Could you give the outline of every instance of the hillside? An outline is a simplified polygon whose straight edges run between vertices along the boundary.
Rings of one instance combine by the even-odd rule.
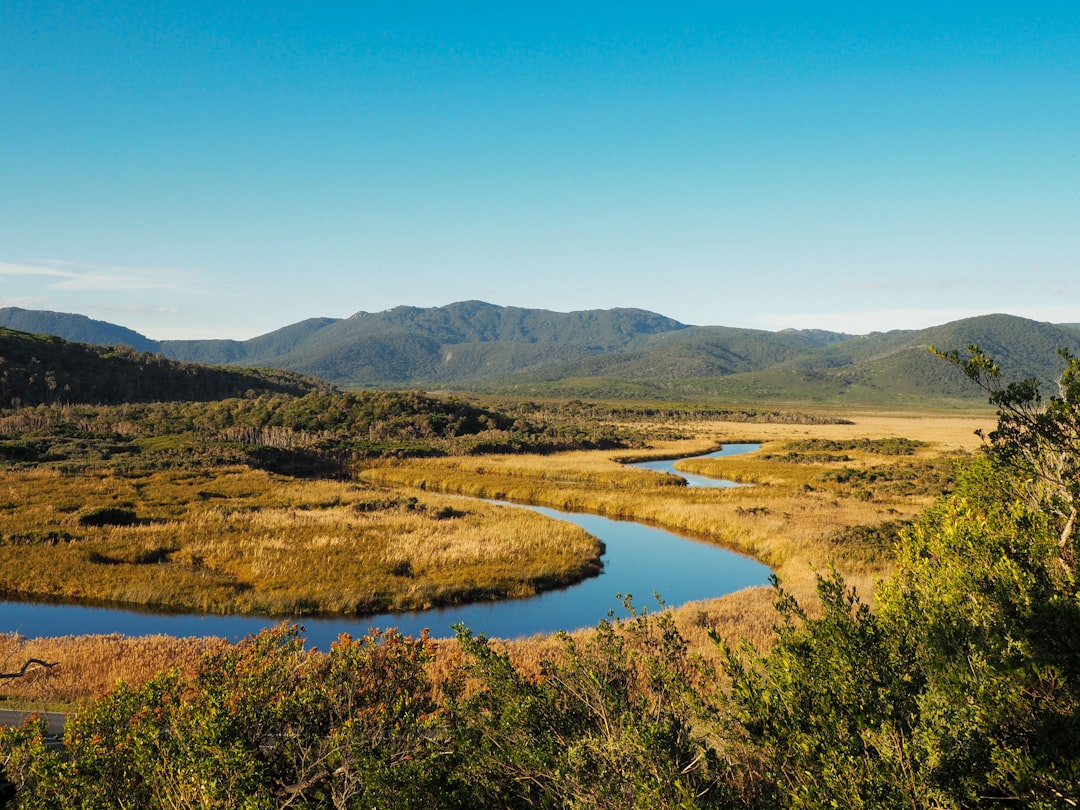
[[[73,340],[131,345],[179,361],[285,370],[313,376],[335,385],[354,388],[434,388],[536,397],[629,398],[739,402],[803,402],[896,405],[979,403],[983,395],[954,368],[929,354],[928,345],[948,350],[977,344],[997,358],[1006,377],[1054,380],[1063,365],[1055,352],[1062,347],[1080,352],[1080,330],[1074,325],[1055,325],[1002,314],[970,318],[920,330],[900,330],[856,336],[822,330],[767,331],[717,326],[692,326],[637,308],[561,313],[468,301],[435,308],[400,307],[377,313],[360,312],[346,319],[312,318],[246,341],[212,340],[155,342],[130,330],[75,315],[0,309],[0,325],[13,321]]]
[[[83,315],[8,307],[0,309],[0,327],[27,333],[52,335],[71,341],[105,346],[120,345],[128,346],[138,351],[159,351],[159,343],[137,332],[111,323],[91,319]]]
[[[0,327],[0,408],[44,404],[110,404],[180,400],[203,401],[268,393],[302,395],[327,388],[322,382],[293,373],[240,368],[212,367],[169,360],[159,355],[138,352],[128,346],[104,347],[68,341],[55,336],[20,332]]]
[[[625,349],[646,336],[687,328],[678,322],[643,310],[620,309],[559,313],[543,310],[496,306],[472,300],[435,308],[399,307],[379,313],[360,312],[346,319],[306,321],[238,344],[223,344],[217,348],[229,354],[213,357],[205,341],[178,341],[162,344],[161,351],[171,357],[282,368],[313,374],[337,385],[398,386],[442,384],[475,379],[491,379],[517,372]]]
[[[946,406],[983,403],[986,397],[961,372],[928,352],[929,345],[949,351],[977,343],[998,359],[1005,379],[1034,377],[1048,383],[1056,379],[1064,365],[1056,353],[1060,347],[1080,351],[1080,335],[1073,329],[1005,315],[988,315],[921,330],[903,330],[859,336],[771,333],[698,326],[659,340],[638,352],[594,358],[585,363],[568,363],[491,382],[474,382],[461,387],[524,396],[554,395],[583,398],[634,397],[735,402],[816,403],[825,405]]]

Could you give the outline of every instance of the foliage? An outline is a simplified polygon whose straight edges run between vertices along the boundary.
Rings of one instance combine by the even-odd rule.
[[[902,533],[897,573],[881,588],[877,613],[858,600],[835,571],[819,579],[820,615],[810,616],[781,590],[778,601],[781,618],[774,647],[767,654],[728,651],[727,668],[740,718],[764,762],[764,777],[777,787],[776,804],[794,807],[935,807],[967,807],[994,799],[1050,808],[1062,797],[1075,798],[1080,769],[1080,609],[1076,582],[1060,570],[1050,521],[1014,503],[1001,502],[999,474],[982,464],[966,475],[959,490]]]
[[[48,335],[33,335],[0,328],[0,408],[48,404],[88,403],[113,404],[128,402],[217,399],[265,393],[301,394],[326,387],[323,383],[295,374],[247,369],[229,369],[180,362],[146,351],[141,353],[126,346],[102,347],[70,342]]]
[[[1080,597],[1075,578],[1061,568],[1053,521],[1046,515],[1000,497],[1007,484],[1001,470],[985,464],[973,467],[954,496],[936,507],[908,533],[901,548],[899,571],[881,592],[881,618],[910,653],[911,678],[918,684],[919,720],[914,741],[927,782],[941,796],[960,806],[991,797],[1029,803],[1033,806],[1056,806],[1055,796],[1076,798],[1080,767]]]
[[[969,807],[1002,802],[1028,807],[1074,806],[1080,799],[1080,590],[1063,552],[1060,507],[1045,495],[1020,501],[1002,495],[1027,484],[1026,476],[1047,458],[1070,457],[1054,470],[1072,470],[1055,482],[1066,489],[1075,484],[1075,397],[1075,360],[1063,352],[1070,366],[1061,382],[1062,399],[1041,409],[1034,381],[996,388],[997,371],[990,359],[975,350],[965,369],[974,379],[988,381],[1001,412],[985,459],[969,465],[954,490],[915,524],[901,530],[896,573],[880,588],[876,613],[860,602],[835,571],[819,579],[820,613],[812,616],[781,590],[777,599],[781,620],[771,651],[727,650],[727,671],[732,680],[732,698],[779,807]]]
[[[483,636],[475,637],[466,628],[458,627],[458,639],[468,660],[464,674],[478,683],[475,694],[453,705],[457,731],[468,753],[462,763],[465,781],[473,787],[475,807],[660,808],[715,806],[731,795],[719,755],[706,733],[716,720],[704,697],[712,691],[713,674],[705,664],[689,652],[669,613],[635,613],[627,600],[633,618],[619,625],[607,619],[582,643],[562,634],[563,654],[544,663],[542,679],[534,682],[515,670],[506,654],[494,651]]]
[[[642,443],[638,434],[580,413],[558,416],[548,410],[530,413],[524,407],[508,414],[453,398],[435,397],[416,392],[325,392],[300,395],[275,394],[210,401],[131,403],[114,406],[66,405],[23,407],[0,415],[0,466],[113,466],[157,468],[185,465],[203,467],[210,463],[241,463],[303,477],[344,477],[354,461],[379,457],[423,457],[454,454],[549,452],[558,450],[625,447]]]
[[[68,721],[63,751],[47,746],[38,723],[0,732],[0,760],[17,792],[18,806],[26,808],[334,807],[469,808],[487,807],[674,808],[737,806],[734,775],[715,747],[721,725],[706,696],[714,694],[714,674],[690,652],[668,614],[638,615],[622,626],[607,620],[582,642],[564,636],[561,655],[545,664],[540,680],[525,677],[483,639],[459,629],[465,663],[443,699],[436,700],[425,669],[432,652],[430,642],[388,632],[356,641],[343,636],[326,654],[303,649],[294,626],[267,631],[238,645],[222,645],[204,655],[193,678],[167,671],[139,689],[121,684]]]
[[[893,495],[938,494],[948,490],[954,481],[958,458],[948,456],[941,456],[932,459],[863,467],[845,466],[836,466],[824,469],[815,478],[816,483],[834,485],[837,490],[861,490],[872,495]]]
[[[343,635],[326,654],[304,650],[295,627],[282,626],[235,645],[222,645],[204,656],[193,679],[186,683],[176,671],[164,673],[138,690],[122,684],[69,721],[62,751],[44,747],[40,726],[33,724],[0,736],[7,777],[17,786],[19,807],[147,808],[216,807],[222,808],[427,807],[435,796],[447,807],[445,767],[454,761],[441,755],[436,708],[423,666],[431,654],[428,641],[388,632],[355,640]]]
[[[833,557],[836,562],[857,560],[866,562],[894,556],[897,548],[900,534],[911,523],[904,521],[887,521],[870,525],[859,525],[842,527],[835,530],[825,539],[833,548]]]
[[[890,456],[905,455],[914,455],[917,449],[925,446],[925,442],[899,437],[875,439],[862,437],[846,440],[815,438],[788,442],[785,448],[795,452],[832,452],[858,450],[871,453]]]
[[[914,697],[904,685],[906,655],[872,612],[847,589],[836,571],[818,581],[822,615],[811,619],[791,597],[780,590],[777,605],[781,619],[772,651],[762,656],[747,647],[740,654],[727,648],[726,671],[732,681],[732,698],[740,723],[752,741],[762,764],[761,779],[775,790],[768,800],[778,806],[805,807],[911,807],[920,787],[911,783],[907,750],[911,736],[910,719],[914,711]]]
[[[1034,376],[1018,382],[1003,383],[1000,369],[996,362],[976,345],[970,345],[968,358],[962,358],[957,351],[946,353],[932,349],[935,353],[960,367],[966,375],[987,392],[998,413],[998,427],[985,437],[994,459],[1012,471],[1008,485],[1033,508],[1057,518],[1062,562],[1069,568],[1075,567],[1078,555],[1076,532],[1077,514],[1080,507],[1080,358],[1063,349],[1058,352],[1067,365],[1057,381],[1058,393],[1043,403],[1039,380]]]
[[[134,510],[125,507],[109,507],[99,507],[86,510],[78,517],[78,526],[89,527],[122,526],[130,526],[135,525],[140,521]]]

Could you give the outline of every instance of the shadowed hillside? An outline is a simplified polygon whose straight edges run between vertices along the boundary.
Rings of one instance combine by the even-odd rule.
[[[111,323],[91,319],[83,315],[8,307],[0,309],[0,326],[12,330],[34,334],[46,334],[77,342],[108,346],[125,345],[139,351],[159,351],[159,343],[137,332]]]
[[[70,342],[51,335],[36,335],[0,328],[0,407],[14,407],[41,404],[110,404],[183,400],[201,401],[273,393],[301,395],[327,388],[322,382],[293,373],[236,368],[211,367],[169,360],[148,352],[140,353],[127,346],[106,347]]]

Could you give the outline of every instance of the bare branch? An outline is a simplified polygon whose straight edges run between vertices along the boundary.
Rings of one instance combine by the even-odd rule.
[[[0,680],[7,680],[21,678],[29,673],[31,666],[48,669],[57,666],[59,662],[48,662],[35,658],[31,658],[24,662],[20,670],[16,672],[0,673]]]

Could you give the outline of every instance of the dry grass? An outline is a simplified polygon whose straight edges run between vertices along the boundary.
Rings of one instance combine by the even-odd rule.
[[[208,638],[176,638],[165,636],[133,638],[116,635],[96,636],[67,636],[52,638],[28,639],[9,634],[0,636],[0,668],[9,672],[19,670],[24,662],[34,658],[56,665],[50,668],[34,667],[24,677],[4,682],[0,686],[0,707],[13,706],[41,711],[66,707],[87,701],[109,690],[121,679],[131,684],[143,684],[161,671],[178,668],[188,674],[192,674],[200,656],[219,640]]]
[[[847,414],[850,425],[753,424],[716,422],[693,425],[693,439],[654,442],[651,451],[566,453],[553,457],[501,456],[429,460],[421,464],[405,461],[372,465],[362,473],[366,480],[493,498],[503,498],[644,521],[709,540],[757,557],[772,567],[784,587],[805,603],[813,603],[817,575],[833,563],[866,599],[892,567],[891,549],[846,545],[842,529],[915,519],[934,499],[939,491],[932,483],[951,468],[951,458],[974,451],[980,444],[975,429],[992,427],[993,419],[976,415]],[[756,643],[767,643],[775,617],[771,589],[758,588],[680,608],[677,612],[681,630],[706,648],[709,629],[732,640],[744,637]],[[754,455],[679,462],[679,468],[752,484],[731,489],[701,489],[676,486],[659,474],[624,467],[623,461],[704,453],[722,443],[763,442],[762,450]],[[781,452],[787,443],[811,438],[837,440],[904,438],[924,443],[912,456],[887,456],[851,450],[843,462],[794,463],[764,457]],[[539,656],[527,650],[547,642],[525,640],[511,643],[523,662]],[[828,474],[850,469],[865,475],[848,482],[827,479]],[[656,426],[670,433],[669,423]]]
[[[0,591],[27,599],[45,596],[222,612],[285,614],[320,612],[370,612],[417,608],[478,598],[530,595],[540,588],[576,581],[598,569],[599,543],[578,528],[527,511],[421,493],[409,497],[364,485],[335,482],[306,482],[240,467],[201,473],[164,471],[139,475],[62,476],[50,471],[5,472],[0,497]],[[85,525],[89,508],[127,510],[133,525]]]
[[[202,567],[273,578],[285,559],[357,551],[352,535],[379,538],[377,564],[387,569],[406,559],[422,571],[426,559],[451,572],[490,552],[476,537],[498,537],[497,525],[512,516],[533,514],[437,497],[432,490],[492,498],[503,498],[645,520],[721,543],[759,557],[776,571],[784,586],[804,602],[812,600],[816,573],[832,562],[867,596],[893,564],[887,549],[848,548],[836,540],[839,528],[915,518],[934,498],[932,488],[904,488],[894,480],[826,480],[830,470],[851,469],[861,473],[910,468],[916,473],[946,466],[949,455],[973,451],[979,444],[973,430],[993,426],[989,416],[846,414],[852,425],[697,423],[686,428],[694,439],[654,442],[651,450],[632,453],[584,452],[544,456],[493,456],[382,463],[363,470],[363,478],[395,489],[377,490],[346,484],[309,484],[238,470],[216,480],[199,510],[186,493],[193,484],[182,480],[102,481],[93,486],[97,501],[133,501],[139,513],[153,514],[164,522],[129,529],[127,536],[151,544],[184,535],[177,527],[200,525],[172,556],[193,568],[200,554]],[[69,638],[20,643],[13,654],[72,662],[41,681],[55,700],[77,701],[105,690],[118,676],[135,684],[170,666],[190,667],[206,644],[205,640]],[[743,638],[767,644],[775,617],[769,588],[756,588],[678,608],[677,625],[695,648],[708,652],[710,630],[731,641]],[[749,456],[680,463],[682,467],[744,481],[754,486],[712,490],[690,489],[621,463],[631,456],[678,456],[704,452],[723,442],[763,441],[762,452]],[[848,461],[799,463],[780,460],[786,443],[811,438],[845,439],[902,437],[926,443],[912,456],[886,457],[867,452],[847,451]],[[53,508],[52,521],[67,528],[88,501],[57,478],[5,482],[9,491],[0,490],[0,519],[5,521],[17,511],[9,505],[47,486],[51,497],[38,497],[38,520]],[[539,673],[541,660],[557,655],[561,645],[549,636],[502,643],[524,673]],[[454,641],[441,641],[431,671],[437,683],[451,671],[458,655]],[[542,520],[535,535],[521,534],[525,546],[550,536],[554,523]],[[409,537],[426,538],[420,546],[393,539],[403,527]],[[355,506],[382,498],[386,508],[364,512]],[[448,508],[467,515],[438,518]],[[421,508],[405,507],[413,496]],[[232,540],[211,542],[215,533]],[[419,547],[432,557],[415,556]],[[671,424],[658,425],[671,436]],[[209,491],[206,481],[193,486]]]

